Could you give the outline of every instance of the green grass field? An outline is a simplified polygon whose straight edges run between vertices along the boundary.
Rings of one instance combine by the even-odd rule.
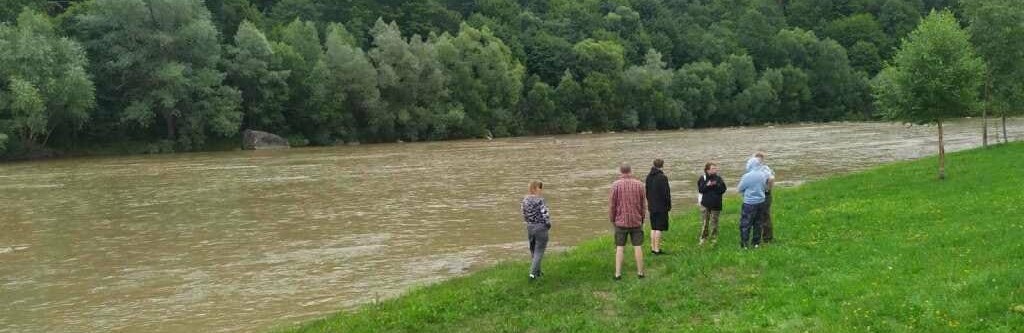
[[[280,332],[751,332],[1024,332],[1024,143],[950,154],[946,181],[936,180],[936,157],[896,164],[777,191],[773,207],[777,243],[742,252],[738,247],[738,199],[730,198],[722,215],[721,239],[716,247],[697,247],[698,213],[694,210],[673,216],[673,229],[665,235],[667,256],[645,256],[648,278],[641,280],[627,273],[622,281],[612,281],[613,248],[610,235],[589,241],[566,253],[546,256],[543,279],[528,282],[525,244],[523,260],[502,263],[470,275],[412,291],[401,297],[335,315]],[[636,272],[628,254],[624,273]],[[551,237],[558,238],[557,224]]]

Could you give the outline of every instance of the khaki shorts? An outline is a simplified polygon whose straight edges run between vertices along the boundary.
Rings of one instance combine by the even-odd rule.
[[[643,227],[627,228],[623,228],[616,226],[615,229],[615,246],[625,246],[627,237],[629,238],[633,246],[642,246],[644,239]]]

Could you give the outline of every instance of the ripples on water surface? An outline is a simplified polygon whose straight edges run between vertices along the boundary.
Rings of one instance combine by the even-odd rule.
[[[727,183],[736,183],[745,160],[753,150],[764,150],[785,186],[891,161],[915,158],[936,152],[935,128],[880,124],[841,124],[567,136],[302,149],[74,159],[0,165],[0,332],[230,332],[259,331],[394,295],[409,287],[458,275],[502,259],[527,257],[518,203],[530,179],[542,179],[554,217],[553,246],[565,247],[606,232],[604,201],[618,161],[628,161],[642,178],[653,158],[664,158],[678,208],[694,203],[694,183],[706,159],[720,160]],[[980,126],[973,120],[948,125],[947,149],[953,151],[980,145]],[[1024,130],[1024,121],[1015,118],[1010,125],[1012,134]]]

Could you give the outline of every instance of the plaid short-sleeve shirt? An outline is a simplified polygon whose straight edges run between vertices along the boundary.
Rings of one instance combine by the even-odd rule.
[[[646,192],[644,183],[628,175],[622,175],[619,179],[614,182],[611,189],[609,215],[610,221],[619,227],[628,228],[641,227],[645,218],[645,214]]]

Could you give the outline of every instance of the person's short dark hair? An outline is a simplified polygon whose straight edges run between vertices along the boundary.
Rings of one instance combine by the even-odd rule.
[[[631,167],[629,164],[623,163],[624,164],[620,164],[619,171],[623,174],[627,174],[631,173]]]
[[[659,158],[660,159],[655,159],[653,162],[653,166],[659,169],[663,168],[664,162],[663,160]]]
[[[707,162],[704,168],[704,171],[707,172],[712,166],[716,166],[717,164],[714,162]]]
[[[762,159],[762,161],[765,157],[765,153],[763,152],[756,152],[754,156],[757,158]]]

